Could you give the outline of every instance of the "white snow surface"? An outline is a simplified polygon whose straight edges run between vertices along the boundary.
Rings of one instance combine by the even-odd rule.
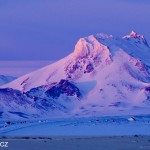
[[[12,121],[9,125],[4,122],[0,122],[0,135],[4,137],[4,136],[21,137],[40,137],[61,136],[107,136],[138,135],[150,135],[149,124],[150,126],[149,118],[150,120],[149,116],[135,116],[135,121],[131,121],[127,119],[131,117],[130,116],[126,116],[120,117],[116,116],[118,117],[107,117],[87,118],[74,118],[64,119],[58,118],[60,119],[46,120],[40,120],[20,121]]]

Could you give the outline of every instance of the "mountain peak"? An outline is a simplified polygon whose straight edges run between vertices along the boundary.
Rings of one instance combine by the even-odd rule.
[[[96,57],[104,53],[104,52],[108,52],[109,54],[109,51],[107,47],[107,46],[104,45],[97,40],[97,36],[91,35],[90,36],[83,38],[79,39],[79,40],[76,45],[75,48],[74,53],[75,57],[80,58],[88,56],[95,57]]]
[[[136,32],[132,30],[130,34],[130,36],[136,37],[138,35],[137,32]]]
[[[96,38],[101,39],[109,39],[113,38],[113,35],[102,33],[98,33],[100,34],[96,34]]]
[[[134,31],[131,31],[130,36],[131,37],[144,39],[144,36],[139,34]]]
[[[136,32],[132,30],[130,34],[123,37],[124,38],[128,39],[131,38],[136,38],[145,40],[145,37],[144,36],[139,34]]]
[[[130,31],[132,32],[130,34],[123,37],[123,39],[129,39],[127,40],[131,39],[137,43],[142,43],[148,47],[150,46],[148,45],[147,41],[143,35],[141,35],[134,31]]]
[[[123,37],[123,38],[130,39],[128,38],[133,38],[145,40],[145,37],[144,36],[139,34],[136,32],[132,30],[130,34]]]

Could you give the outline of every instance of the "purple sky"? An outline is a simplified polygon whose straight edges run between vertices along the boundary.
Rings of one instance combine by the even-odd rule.
[[[118,36],[122,36],[129,33],[132,29],[139,33],[145,35],[149,42],[150,40],[150,8],[150,0],[0,0],[0,60],[56,60],[61,58],[67,55],[72,52],[77,41],[81,37],[101,32],[112,34]]]
[[[54,62],[50,61],[33,61],[33,60],[31,61],[27,60],[29,61],[25,61],[21,60],[22,61],[0,61],[0,75],[4,75],[9,76],[19,77],[26,74],[41,68]]]

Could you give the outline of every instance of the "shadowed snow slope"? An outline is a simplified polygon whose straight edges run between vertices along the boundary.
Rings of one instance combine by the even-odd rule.
[[[144,36],[136,34],[133,30],[130,35],[125,36],[122,38],[117,38],[110,35],[102,34],[92,35],[78,40],[74,52],[65,58],[57,62],[43,68],[21,77],[14,81],[1,87],[6,89],[4,90],[13,89],[19,91],[30,103],[26,104],[26,107],[31,107],[36,110],[35,114],[30,112],[23,112],[34,116],[43,114],[47,117],[54,117],[62,115],[65,116],[86,116],[109,115],[141,114],[150,114],[150,75],[149,71],[150,61],[150,48]],[[9,115],[8,111],[11,107],[2,107],[2,109],[8,117]],[[56,115],[54,116],[53,112],[57,112]],[[2,101],[4,96],[0,96]],[[4,93],[3,92],[1,88],[0,93]]]
[[[16,77],[8,76],[0,75],[0,85],[3,85],[12,81],[16,79]]]

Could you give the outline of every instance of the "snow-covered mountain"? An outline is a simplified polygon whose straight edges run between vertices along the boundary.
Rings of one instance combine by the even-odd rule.
[[[49,117],[54,117],[62,115],[81,116],[113,115],[138,114],[150,114],[150,74],[149,70],[150,62],[150,48],[144,36],[138,34],[132,31],[130,34],[120,38],[109,35],[103,34],[91,35],[87,37],[79,39],[75,47],[74,52],[65,58],[41,69],[21,77],[16,80],[1,87],[0,94],[0,98],[3,103],[7,102],[10,106],[6,109],[3,105],[1,108],[6,116],[10,116],[10,113],[19,112],[32,115],[32,116],[41,115]],[[21,108],[24,107],[30,110],[30,108],[34,109],[33,112]],[[14,107],[14,103],[20,105]],[[18,98],[19,95],[22,98]],[[15,96],[15,102],[14,99],[14,94]],[[9,91],[11,91],[9,95]]]
[[[16,77],[8,76],[0,75],[0,85],[3,85],[8,83],[16,79]]]

